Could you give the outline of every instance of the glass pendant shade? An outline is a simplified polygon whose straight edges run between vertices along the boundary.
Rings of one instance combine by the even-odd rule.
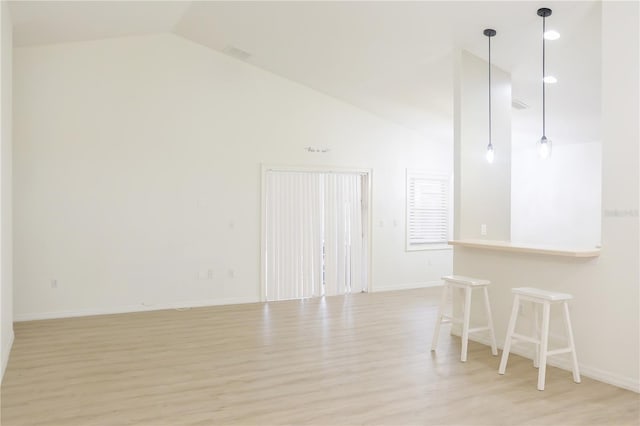
[[[491,164],[494,160],[494,151],[493,146],[490,142],[488,146],[487,145],[486,158],[487,162]]]
[[[546,159],[550,157],[551,156],[552,146],[552,142],[551,140],[546,138],[546,136],[542,136],[542,138],[538,141],[537,146],[538,150],[538,154],[541,159]]]

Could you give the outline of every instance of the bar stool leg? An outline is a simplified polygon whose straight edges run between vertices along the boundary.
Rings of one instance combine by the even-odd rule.
[[[535,344],[534,363],[534,368],[539,368],[540,354],[540,343],[539,345],[540,337],[540,324],[539,311],[540,305],[537,303],[532,303],[533,311],[533,327],[532,331],[535,339],[539,342]]]
[[[464,311],[462,337],[461,362],[466,362],[467,358],[467,354],[468,340],[470,319],[471,301],[471,287],[466,287],[464,294],[465,299],[464,302]]]
[[[488,325],[490,334],[492,355],[497,356],[497,346],[496,342],[491,310],[487,287],[484,287],[483,290],[485,302],[486,312],[488,320]]]
[[[575,348],[574,340],[570,318],[569,314],[568,303],[565,301],[563,305],[565,324],[567,330],[567,334],[571,351],[572,360],[573,368],[573,378],[575,383],[579,383],[581,382],[579,370]]]
[[[537,389],[541,391],[545,389],[545,383],[546,367],[548,351],[549,322],[550,318],[550,303],[546,300],[543,305],[543,313],[541,333],[540,363],[539,367],[538,376],[538,382]]]
[[[440,329],[446,305],[447,297],[447,293],[450,286],[445,282],[442,292],[441,299],[438,311],[432,344],[431,349],[433,351],[435,351],[437,346],[439,337]]]
[[[515,329],[516,321],[518,315],[519,307],[519,296],[516,294],[514,297],[512,310],[507,332],[500,364],[499,369],[499,374],[503,375],[505,372],[510,350],[512,339],[512,335]]]

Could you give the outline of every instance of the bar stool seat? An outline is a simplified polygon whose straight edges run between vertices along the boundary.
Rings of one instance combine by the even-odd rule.
[[[571,352],[572,360],[573,382],[580,383],[580,377],[576,354],[573,334],[569,315],[568,302],[574,297],[569,294],[528,287],[520,287],[511,289],[514,295],[513,306],[506,337],[498,374],[504,375],[511,347],[514,340],[520,340],[534,343],[536,347],[534,358],[534,366],[539,368],[537,390],[544,390],[545,386],[546,365],[548,356]],[[550,315],[550,308],[552,304],[562,304],[567,337],[569,346],[565,348],[548,351],[548,346]],[[534,336],[527,336],[515,332],[516,323],[522,301],[534,302],[533,329]],[[543,306],[542,325],[539,324],[539,306]]]
[[[491,282],[487,280],[456,275],[443,276],[444,285],[437,316],[431,350],[436,351],[441,324],[446,323],[462,323],[462,338],[461,361],[466,363],[467,357],[468,337],[469,333],[488,330],[490,334],[492,355],[497,355],[497,349],[488,293],[487,287]],[[487,325],[480,327],[470,328],[471,298],[471,294],[473,289],[483,289],[484,301],[487,319]],[[450,316],[444,313],[446,306],[448,292],[453,290],[453,288],[458,288],[464,290],[464,305],[462,317],[453,317],[453,312]]]

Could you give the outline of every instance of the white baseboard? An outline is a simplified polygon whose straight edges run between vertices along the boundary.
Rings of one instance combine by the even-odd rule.
[[[640,382],[631,378],[622,376],[591,366],[579,362],[580,374],[586,377],[621,388],[640,393]],[[571,361],[557,357],[550,357],[547,364],[567,371],[572,371]],[[534,353],[533,346],[527,344],[528,348],[518,347],[512,347],[510,353],[518,355],[533,360]],[[469,340],[490,346],[491,344],[488,336],[470,335]],[[451,334],[460,337],[459,331]],[[502,350],[502,346],[498,345],[498,348]]]
[[[408,283],[395,285],[379,286],[373,286],[372,292],[379,292],[399,290],[415,289],[422,288],[437,287],[443,285],[442,281],[438,280],[437,281],[433,281],[412,283]]]
[[[165,303],[146,305],[148,304],[131,305],[118,307],[61,311],[37,313],[15,314],[14,322],[64,318],[125,313],[138,312],[173,309],[183,309],[212,306],[235,304],[256,303],[260,301],[252,297],[236,297],[238,298],[210,299],[169,303]]]
[[[137,312],[172,309],[181,309],[223,305],[253,303],[257,303],[261,300],[251,297],[235,297],[237,298],[214,299],[210,299],[172,303],[150,304],[152,305],[142,304],[103,308],[73,310],[48,312],[26,313],[14,314],[14,322],[17,322],[77,317]],[[442,286],[442,281],[434,281],[402,284],[393,286],[375,287],[372,292],[377,292],[412,289]]]
[[[15,336],[13,328],[11,330],[8,347],[7,348],[3,348],[3,355],[5,350],[6,350],[7,354],[1,361],[2,365],[1,364],[0,379],[0,383],[1,385],[4,375],[5,371],[7,367],[11,352]]]

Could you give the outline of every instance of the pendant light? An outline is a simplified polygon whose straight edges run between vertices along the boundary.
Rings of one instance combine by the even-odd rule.
[[[548,8],[541,8],[537,10],[537,15],[543,18],[543,22],[542,39],[543,43],[542,56],[542,126],[542,136],[537,143],[538,153],[541,159],[546,159],[551,155],[552,141],[546,137],[545,104],[546,100],[545,93],[545,46],[546,18],[552,14],[552,10]]]
[[[494,149],[492,143],[492,121],[491,88],[491,37],[496,36],[496,30],[492,29],[485,29],[483,33],[488,39],[488,101],[489,123],[489,142],[487,147],[486,156],[488,163],[493,163],[494,159]]]

